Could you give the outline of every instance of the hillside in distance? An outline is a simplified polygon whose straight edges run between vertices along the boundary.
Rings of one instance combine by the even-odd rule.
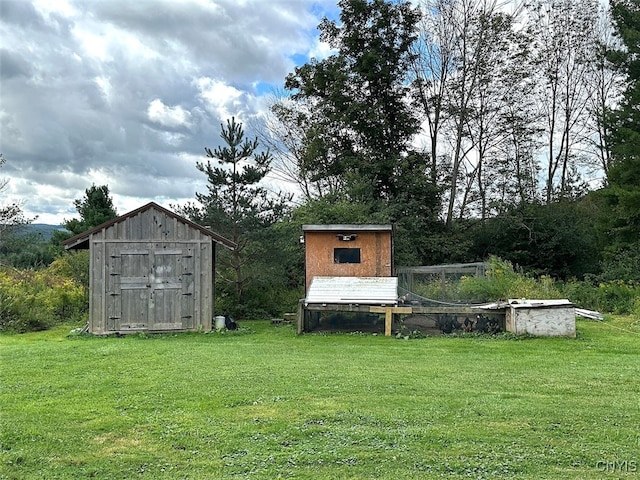
[[[25,225],[21,230],[22,235],[32,235],[45,242],[49,241],[55,231],[65,231],[64,227],[60,225],[56,225],[36,223]]]

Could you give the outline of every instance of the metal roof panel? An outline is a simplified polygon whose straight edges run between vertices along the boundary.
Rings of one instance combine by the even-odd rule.
[[[329,224],[327,225],[303,225],[301,229],[305,232],[337,232],[352,231],[356,232],[361,231],[393,231],[393,225],[356,224]]]
[[[514,308],[540,308],[569,307],[573,307],[574,305],[570,300],[566,299],[509,299],[508,302],[509,307]]]
[[[305,300],[306,304],[360,304],[383,305],[397,305],[398,295],[397,291],[398,281],[397,277],[318,277],[313,278]]]

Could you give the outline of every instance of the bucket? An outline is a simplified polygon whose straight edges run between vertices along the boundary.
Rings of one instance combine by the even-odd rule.
[[[216,316],[215,319],[215,326],[216,330],[220,330],[226,327],[225,317],[223,316]]]

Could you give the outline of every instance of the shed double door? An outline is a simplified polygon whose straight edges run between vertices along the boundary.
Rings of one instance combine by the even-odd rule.
[[[122,248],[111,256],[109,274],[111,286],[108,298],[108,330],[116,331],[135,330],[164,330],[189,329],[194,327],[194,270],[195,264],[192,246],[182,245],[160,248],[151,244],[132,248]]]

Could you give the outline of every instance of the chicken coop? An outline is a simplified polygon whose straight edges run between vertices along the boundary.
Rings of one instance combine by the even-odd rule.
[[[393,227],[389,225],[303,225],[303,241],[305,248],[305,292],[307,292],[314,277],[390,277],[393,273]]]
[[[96,334],[118,334],[144,331],[153,332],[211,330],[214,310],[216,244],[233,250],[237,246],[229,240],[152,202],[64,241],[66,250],[88,249],[90,258],[89,299],[89,332]]]
[[[381,314],[387,315],[387,309],[397,305],[397,278],[393,276],[393,227],[389,225],[366,225],[334,224],[330,225],[304,225],[302,241],[305,247],[305,298],[300,303],[298,315],[298,333],[322,330],[338,331],[342,330],[390,331],[390,320],[381,318]]]
[[[402,335],[419,333],[430,335],[458,333],[477,333],[494,334],[506,330],[514,333],[550,336],[575,336],[575,315],[573,306],[566,300],[558,301],[550,300],[496,302],[476,304],[460,297],[459,284],[465,277],[483,277],[487,267],[484,262],[393,268],[393,228],[389,225],[304,225],[301,240],[305,247],[305,298],[298,303],[298,333],[317,332],[361,331]]]

